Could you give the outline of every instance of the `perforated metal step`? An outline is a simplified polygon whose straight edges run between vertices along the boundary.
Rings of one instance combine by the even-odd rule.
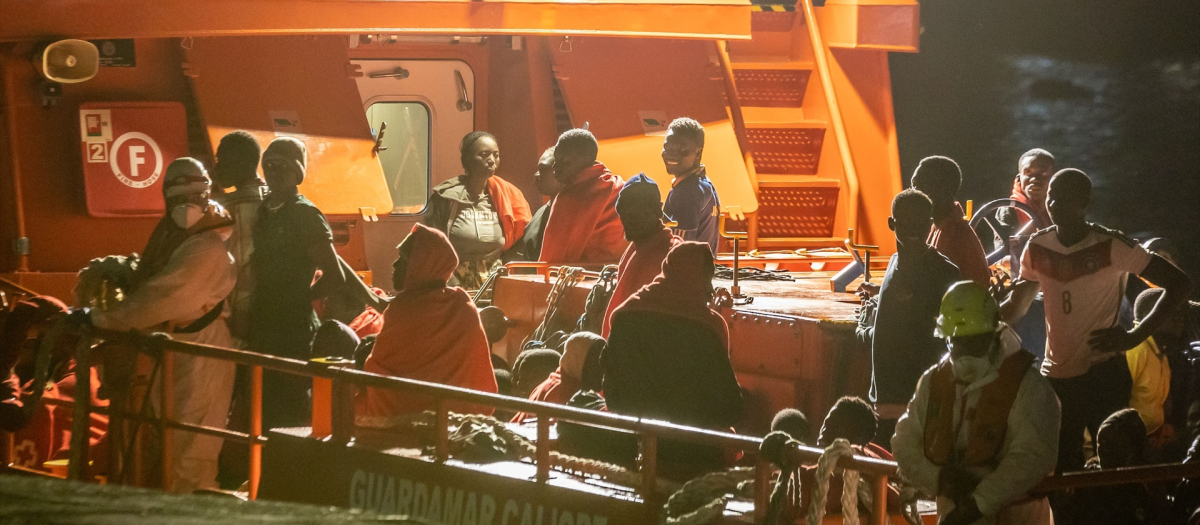
[[[772,5],[760,5],[754,7],[759,10],[751,12],[751,28],[752,32],[790,32],[793,26],[795,18],[797,14],[794,10],[794,6]]]
[[[802,107],[811,71],[807,69],[734,69],[734,77],[737,87],[739,101],[742,106],[763,107],[788,107],[797,108]]]
[[[753,156],[755,169],[759,174],[800,175],[815,175],[818,170],[825,131],[824,127],[783,127],[771,128],[764,127],[746,129],[748,143]]]
[[[757,225],[759,238],[823,238],[832,236],[837,209],[839,186],[833,181],[814,183],[783,183],[761,184],[759,190],[759,204]]]

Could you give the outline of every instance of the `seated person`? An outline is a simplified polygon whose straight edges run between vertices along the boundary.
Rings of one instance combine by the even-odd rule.
[[[787,408],[780,411],[774,416],[770,428],[771,432],[781,431],[786,433],[793,439],[803,444],[807,445],[811,444],[811,427],[804,413],[797,409],[791,408]]]
[[[965,213],[962,207],[955,199],[962,183],[962,173],[957,163],[950,158],[939,156],[932,156],[921,160],[911,179],[912,187],[928,196],[932,200],[934,224],[928,236],[928,243],[953,263],[960,271],[963,278],[972,280],[984,287],[990,286],[991,275],[981,242],[964,217]]]
[[[1183,312],[1179,311],[1153,335],[1125,354],[1133,383],[1130,396],[1129,406],[1140,415],[1149,435],[1159,431],[1164,423],[1164,405],[1170,392],[1172,370],[1164,351],[1158,343],[1159,339],[1171,340],[1173,335],[1177,337],[1182,326]],[[1139,295],[1135,304],[1135,322],[1139,322],[1145,318],[1153,308],[1164,292],[1161,288],[1153,288],[1144,291]]]
[[[432,382],[493,393],[497,393],[497,384],[491,365],[489,346],[477,311],[466,292],[460,288],[446,286],[459,261],[443,232],[417,224],[398,247],[399,257],[394,265],[393,285],[397,293],[384,312],[384,325],[364,366],[366,372]],[[388,418],[435,409],[433,398],[394,391],[369,388],[358,398],[358,418]],[[452,412],[491,414],[493,408],[450,401],[447,405]]]
[[[382,309],[386,308],[386,294],[382,289],[368,286],[362,281],[347,264],[342,270],[347,277],[347,283],[334,290],[320,305],[319,316],[322,321],[336,320],[350,327],[359,338],[379,333],[383,325]],[[366,288],[378,299],[376,305],[363,302],[361,288]]]
[[[539,401],[558,404],[566,404],[578,391],[600,391],[601,385],[599,359],[605,345],[604,339],[590,332],[577,332],[567,339],[564,351],[559,361],[558,369],[550,373],[548,377],[529,394],[528,399],[532,401]],[[534,414],[520,413],[511,421],[518,422],[535,417]]]
[[[878,428],[878,417],[868,402],[860,398],[847,396],[839,399],[827,414],[817,439],[817,446],[821,448],[831,447],[836,439],[845,439],[850,442],[855,454],[891,461],[892,457],[886,450],[872,442]],[[799,471],[799,506],[795,515],[801,518],[807,514],[813,497],[813,490],[816,484],[817,466],[802,467]],[[841,498],[843,490],[843,481],[840,472],[835,472],[830,478],[826,500],[826,514],[842,514]],[[899,509],[899,499],[897,494],[889,490],[889,509]],[[870,514],[870,506],[860,500],[859,510],[861,517]]]
[[[658,185],[643,174],[639,174],[628,181],[621,190],[616,206],[627,240],[632,242],[620,259],[616,282],[605,314],[601,335],[606,337],[610,331],[612,313],[627,299],[644,286],[650,284],[661,272],[662,263],[670,249],[682,241],[663,224],[663,207]]]
[[[354,330],[341,321],[335,320],[325,320],[314,335],[311,358],[333,358],[351,360],[353,359],[361,340]]]
[[[554,150],[554,175],[563,186],[553,202],[545,228],[539,260],[552,263],[613,263],[618,261],[627,244],[621,224],[616,212],[616,200],[624,182],[619,176],[611,173],[603,163],[597,161],[598,144],[592,133],[582,129],[571,129],[560,136]]]
[[[609,410],[619,414],[663,420],[678,424],[716,430],[727,430],[741,419],[744,406],[743,396],[729,359],[728,330],[724,319],[709,307],[713,292],[712,283],[715,267],[711,251],[706,243],[684,242],[672,249],[662,266],[662,274],[615,310],[613,315],[611,337],[601,358],[605,399]],[[723,455],[719,448],[663,441],[659,445],[659,465],[665,476],[678,475],[689,479],[697,474],[723,468]]]
[[[558,369],[561,357],[560,353],[548,348],[531,348],[520,353],[514,361],[513,368],[513,396],[526,398],[544,381]]]
[[[1055,514],[1055,522],[1062,524],[1128,525],[1165,523],[1159,518],[1165,515],[1166,499],[1161,495],[1155,494],[1143,482],[1130,484],[1078,489],[1065,507],[1064,512]],[[1089,471],[1140,466],[1145,464],[1145,451],[1147,446],[1146,429],[1138,412],[1132,409],[1123,409],[1109,416],[1100,427],[1096,440],[1096,454],[1085,467]]]
[[[3,321],[0,331],[0,431],[11,432],[16,444],[31,443],[33,447],[14,457],[15,465],[41,470],[45,461],[67,458],[74,415],[71,407],[42,405],[42,398],[70,402],[74,399],[75,377],[75,363],[71,356],[77,344],[77,338],[65,334],[50,351],[49,375],[45,386],[34,388],[37,354],[56,316],[67,313],[66,304],[51,296],[37,296],[19,302]],[[92,412],[88,455],[94,463],[93,472],[104,472],[106,436],[108,416]],[[93,407],[107,407],[110,402],[97,398],[100,382],[95,368],[91,372],[91,402]]]

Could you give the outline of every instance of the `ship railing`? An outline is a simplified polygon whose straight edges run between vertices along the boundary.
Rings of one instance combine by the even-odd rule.
[[[367,387],[431,397],[435,404],[435,432],[434,461],[443,462],[449,460],[449,402],[463,402],[536,415],[536,482],[547,483],[551,469],[550,419],[626,431],[636,435],[639,443],[641,487],[636,487],[650,515],[657,516],[664,499],[657,493],[657,446],[662,438],[741,450],[755,458],[754,508],[757,522],[762,522],[769,503],[770,479],[775,467],[758,453],[762,438],[696,428],[659,421],[527,400],[434,383],[382,375],[356,370],[351,363],[318,360],[304,361],[215,346],[178,341],[163,335],[71,326],[81,336],[75,353],[76,370],[87,370],[100,360],[95,351],[104,352],[116,348],[129,348],[160,361],[160,409],[153,415],[127,413],[116,400],[108,407],[91,407],[90,396],[77,396],[74,402],[57,402],[72,408],[73,420],[67,475],[68,479],[90,480],[88,446],[90,416],[93,412],[109,415],[109,433],[120,430],[124,421],[158,426],[162,435],[161,458],[164,466],[170,456],[172,430],[210,435],[249,445],[249,499],[256,499],[261,475],[262,446],[268,442],[262,431],[262,372],[268,370],[313,378],[313,438],[348,444],[355,434],[354,397],[358,388]],[[248,433],[182,422],[172,418],[171,400],[174,389],[172,358],[177,354],[224,360],[252,369],[250,424]],[[1200,477],[1200,463],[1160,465],[1061,474],[1046,478],[1033,492],[1038,494],[1077,488]],[[856,455],[843,457],[837,465],[863,474],[870,481],[873,507],[868,524],[885,523],[888,481],[898,475],[896,462]],[[784,448],[788,463],[810,465],[820,460],[824,450],[792,443]],[[91,392],[91,374],[78,374],[75,392]],[[120,447],[110,446],[110,470],[129,458],[114,457]],[[7,450],[0,451],[7,464],[12,464],[12,439],[6,439]],[[169,486],[170,469],[162,468],[162,487]],[[116,344],[95,346],[96,340]],[[56,342],[43,340],[45,346]]]

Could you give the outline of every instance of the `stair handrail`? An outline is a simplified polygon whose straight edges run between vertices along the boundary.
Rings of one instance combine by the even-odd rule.
[[[822,85],[836,142],[838,147],[849,194],[848,202],[847,227],[859,231],[857,227],[860,191],[857,173],[851,153],[843,119],[834,89],[827,54],[827,49],[816,23],[813,0],[800,0],[799,4],[803,5],[805,21],[813,50],[815,62]],[[856,243],[858,239],[850,239]]]
[[[756,170],[746,128],[744,117],[737,90],[732,64],[727,47],[727,41],[719,40],[716,43],[718,60],[722,69],[722,74],[727,102],[735,134],[753,193],[757,200],[759,189]],[[757,248],[757,211],[746,215],[747,225],[747,251]]]

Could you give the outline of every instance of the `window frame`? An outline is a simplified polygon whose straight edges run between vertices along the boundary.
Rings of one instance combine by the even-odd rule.
[[[386,217],[418,217],[424,215],[428,210],[433,184],[433,152],[434,124],[436,120],[436,115],[430,101],[423,97],[399,95],[384,95],[370,98],[363,105],[363,110],[368,122],[368,127],[372,129],[369,113],[370,108],[377,104],[384,103],[405,103],[418,104],[424,108],[428,117],[426,129],[426,171],[425,178],[427,190],[424,196],[423,204],[419,211],[412,213],[395,212],[397,197],[390,194],[391,189],[387,171],[383,171],[385,181],[389,182],[389,195],[393,201],[393,208],[387,212]]]

